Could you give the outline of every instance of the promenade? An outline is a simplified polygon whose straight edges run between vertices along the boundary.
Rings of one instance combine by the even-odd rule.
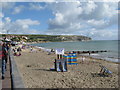
[[[0,79],[0,90],[3,89],[7,89],[5,88],[9,89],[20,88],[24,88],[24,86],[22,80],[22,79],[18,70],[17,67],[16,63],[15,63],[13,55],[11,51],[10,52],[8,56],[7,70],[5,73],[5,79],[2,80],[1,76]],[[0,60],[0,68],[1,66],[0,71],[1,75],[2,75],[1,71],[2,65],[1,67],[2,63],[2,60]]]
[[[2,80],[0,78],[0,89],[2,89]],[[1,63],[1,59],[0,62],[0,73],[1,71],[1,66],[2,68]]]
[[[7,70],[5,73],[5,79],[2,80],[1,76],[0,78],[0,89],[8,88],[11,89],[11,81],[10,68],[10,64],[9,59],[8,57]],[[2,65],[1,67],[2,63],[2,61],[0,59],[0,68],[1,66],[0,71],[1,72]],[[1,73],[1,75],[2,75],[2,74]]]

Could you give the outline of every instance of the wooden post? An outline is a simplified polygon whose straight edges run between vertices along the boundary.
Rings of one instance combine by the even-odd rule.
[[[63,59],[63,55],[61,54],[57,54],[57,59]]]

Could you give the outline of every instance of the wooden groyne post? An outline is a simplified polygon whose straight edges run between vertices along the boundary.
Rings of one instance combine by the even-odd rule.
[[[79,54],[83,54],[88,53],[89,55],[93,53],[97,53],[108,52],[107,50],[101,50],[99,51],[71,51],[74,53]]]

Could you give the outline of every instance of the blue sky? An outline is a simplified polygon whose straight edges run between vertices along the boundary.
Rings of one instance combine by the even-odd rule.
[[[38,34],[57,35],[82,35],[91,37],[95,40],[116,40],[118,37],[118,3],[116,2],[98,2],[92,1],[82,2],[78,1],[76,2],[29,2],[0,2],[2,10],[0,12],[0,17],[2,18],[0,22],[0,27],[2,28],[0,32],[1,33],[7,33],[7,31],[11,34]]]

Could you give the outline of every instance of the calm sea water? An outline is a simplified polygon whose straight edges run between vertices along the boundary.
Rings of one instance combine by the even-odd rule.
[[[99,58],[111,61],[118,62],[119,62],[118,59],[120,58],[118,54],[119,50],[118,52],[118,44],[120,44],[119,41],[115,40],[101,40],[97,41],[90,41],[74,42],[55,42],[43,43],[33,44],[36,46],[45,47],[43,48],[51,49],[60,48],[64,48],[66,52],[67,51],[89,51],[87,50],[92,51],[98,50],[98,51],[102,50],[106,50],[109,52],[105,52],[96,54],[91,54],[92,57]]]

